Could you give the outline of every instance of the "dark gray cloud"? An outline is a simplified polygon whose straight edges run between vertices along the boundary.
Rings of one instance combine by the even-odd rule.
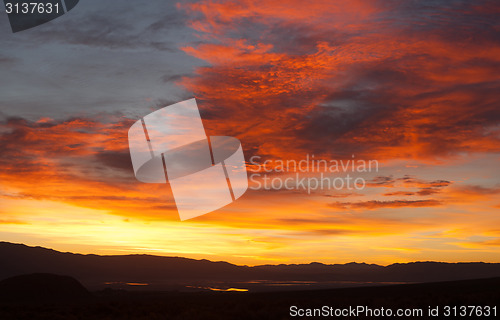
[[[125,170],[129,173],[133,172],[130,153],[126,150],[120,152],[116,151],[102,151],[96,154],[96,160],[100,163],[104,164],[106,166],[111,168],[115,168]]]
[[[183,75],[190,74],[200,62],[184,53],[180,48],[187,43],[198,40],[186,24],[184,11],[176,9],[176,1],[150,1],[146,2],[110,0],[106,1],[88,0],[82,2],[64,16],[34,28],[13,34],[10,30],[7,19],[0,19],[0,25],[6,32],[0,32],[2,77],[0,77],[0,104],[4,113],[8,115],[16,115],[35,120],[41,117],[63,119],[75,114],[90,116],[96,113],[117,111],[142,116],[159,100],[170,99],[179,102],[183,96],[193,96],[173,81],[165,83],[164,79],[178,79]]]

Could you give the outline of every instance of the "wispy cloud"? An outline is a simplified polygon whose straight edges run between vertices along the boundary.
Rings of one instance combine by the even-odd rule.
[[[334,208],[345,209],[365,209],[372,210],[382,208],[390,208],[413,207],[431,207],[438,206],[442,205],[442,202],[437,200],[430,199],[428,200],[403,200],[381,201],[372,200],[374,201],[350,202],[339,202],[331,203],[330,206]]]

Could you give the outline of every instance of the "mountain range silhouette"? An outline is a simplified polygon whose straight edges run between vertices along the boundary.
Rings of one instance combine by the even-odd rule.
[[[130,283],[161,284],[168,288],[175,284],[202,284],[208,281],[238,282],[261,281],[312,281],[323,282],[327,281],[377,283],[397,283],[433,282],[500,277],[500,263],[467,262],[461,263],[425,262],[397,263],[386,266],[362,263],[330,264],[320,263],[277,265],[242,266],[220,261],[199,260],[177,257],[168,257],[148,255],[104,255],[65,253],[41,247],[31,247],[21,244],[0,242],[0,280],[22,274],[45,273],[68,275],[76,278],[86,287],[92,289],[100,289],[111,283]]]

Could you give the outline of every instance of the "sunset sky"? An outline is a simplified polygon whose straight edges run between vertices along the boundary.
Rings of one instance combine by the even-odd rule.
[[[5,12],[0,17],[0,240],[81,253],[110,254],[142,253],[219,260],[248,265],[309,262],[346,263],[351,261],[384,264],[424,260],[500,262],[500,3],[496,1],[292,1],[267,0],[241,1],[110,1],[87,0],[58,19],[26,31],[12,34]],[[208,136],[232,136],[240,139],[247,162],[254,155],[264,160],[300,160],[309,155],[328,160],[377,160],[379,171],[359,174],[367,183],[364,190],[248,190],[240,199],[221,209],[181,223],[169,185],[140,183],[133,174],[126,132],[134,122],[157,109],[195,96]]]

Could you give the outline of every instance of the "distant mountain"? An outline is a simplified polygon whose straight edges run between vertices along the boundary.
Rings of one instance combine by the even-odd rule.
[[[91,294],[75,279],[71,277],[49,274],[43,274],[39,273],[37,274],[19,275],[0,281],[0,301],[56,301],[82,299],[90,298]]]
[[[500,263],[484,263],[480,262],[468,263],[418,262],[384,266],[361,263],[335,264],[330,265],[319,263],[285,265],[239,266],[225,262],[216,262],[176,257],[166,257],[147,255],[113,255],[107,256],[64,253],[49,249],[5,242],[0,242],[0,279],[6,278],[22,274],[43,273],[66,274],[74,277],[87,287],[96,288],[106,283],[162,283],[167,285],[186,283],[201,283],[209,281],[221,281],[242,282],[254,280],[285,281],[313,281],[368,282],[431,282],[500,277]]]

